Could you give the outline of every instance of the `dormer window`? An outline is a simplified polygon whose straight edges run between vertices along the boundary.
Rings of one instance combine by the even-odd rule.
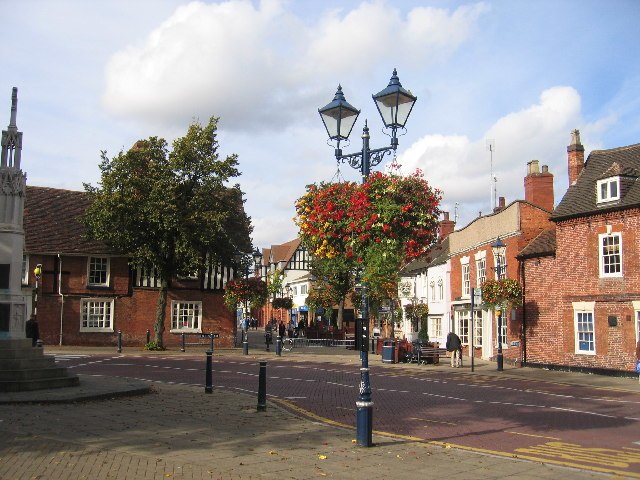
[[[620,199],[620,186],[619,177],[613,177],[597,181],[597,202],[602,203],[614,201]]]

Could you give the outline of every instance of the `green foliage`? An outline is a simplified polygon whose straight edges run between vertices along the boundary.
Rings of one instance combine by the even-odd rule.
[[[424,342],[428,342],[429,341],[428,328],[428,323],[427,319],[425,319],[421,321],[420,329],[418,333],[418,338]]]
[[[166,350],[164,346],[160,345],[159,346],[157,342],[153,341],[150,342],[145,344],[144,349],[150,351],[162,351]]]
[[[273,298],[282,291],[283,287],[284,273],[282,269],[277,268],[272,272],[267,273],[267,280],[268,292]]]
[[[236,249],[251,250],[250,234],[252,229],[249,218],[244,211],[242,193],[237,185],[232,187],[225,186],[229,179],[239,176],[237,156],[231,155],[221,160],[218,155],[217,119],[212,117],[205,126],[195,122],[190,125],[185,136],[175,140],[170,151],[166,140],[156,137],[138,141],[128,152],[121,151],[110,160],[103,151],[100,165],[101,179],[98,186],[84,185],[91,201],[84,218],[88,237],[104,242],[115,250],[129,256],[132,265],[155,268],[161,281],[161,288],[154,328],[157,344],[162,347],[167,289],[173,277],[202,271],[211,264],[222,262],[229,264]]]
[[[293,302],[292,298],[286,297],[284,298],[277,298],[273,299],[272,303],[272,307],[275,309],[289,309],[293,308]]]

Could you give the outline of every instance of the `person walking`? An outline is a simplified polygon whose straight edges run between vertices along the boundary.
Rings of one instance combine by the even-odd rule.
[[[284,339],[285,337],[286,332],[286,328],[283,321],[280,321],[278,328],[278,334],[281,339]]]
[[[25,324],[25,333],[27,338],[31,338],[32,342],[32,346],[35,347],[39,338],[39,327],[37,322],[33,314]]]
[[[446,350],[451,353],[451,367],[454,368],[462,367],[462,344],[460,339],[458,335],[453,332],[450,332],[447,337],[446,342]]]

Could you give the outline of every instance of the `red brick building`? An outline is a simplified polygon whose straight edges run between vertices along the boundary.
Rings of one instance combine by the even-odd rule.
[[[450,258],[451,312],[452,330],[459,335],[463,343],[465,356],[471,355],[470,348],[473,343],[474,356],[486,359],[495,359],[497,354],[498,328],[495,311],[479,307],[479,299],[475,300],[473,320],[471,316],[471,297],[472,289],[481,287],[484,281],[497,279],[498,265],[502,270],[501,278],[515,279],[522,283],[521,273],[516,256],[532,239],[552,225],[549,219],[554,203],[553,176],[544,165],[540,171],[538,160],[527,163],[527,174],[524,179],[525,200],[517,200],[506,206],[504,198],[500,198],[499,205],[492,214],[479,217],[463,228],[448,235]],[[523,353],[521,348],[522,320],[520,308],[503,313],[502,322],[503,355],[506,362],[521,362]],[[506,246],[504,258],[494,258],[492,247],[498,236]]]
[[[25,239],[25,253],[23,261],[23,292],[33,291],[35,286],[34,267],[42,263],[42,276],[39,283],[37,314],[41,337],[45,344],[75,345],[116,346],[118,330],[122,333],[123,345],[141,347],[146,343],[148,330],[153,341],[153,328],[159,291],[152,272],[130,269],[127,257],[110,250],[107,245],[84,238],[84,229],[79,219],[88,206],[89,199],[84,193],[43,187],[27,187],[24,221]],[[234,345],[236,329],[235,315],[226,308],[223,302],[223,286],[232,275],[232,269],[213,266],[193,277],[175,279],[170,286],[167,299],[164,343],[168,346],[181,344],[181,333],[193,334],[192,338],[200,338],[200,333],[217,332],[220,336],[215,346],[229,347]]]
[[[635,370],[636,346],[640,335],[640,144],[607,150],[593,151],[584,163],[584,150],[577,129],[568,148],[569,189],[551,217],[553,227],[539,236],[520,253],[525,289],[524,320],[524,359],[527,365],[605,373],[621,374]]]

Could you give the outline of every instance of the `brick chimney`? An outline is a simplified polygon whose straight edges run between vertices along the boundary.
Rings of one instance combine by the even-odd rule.
[[[454,231],[455,226],[455,222],[449,219],[449,212],[443,212],[443,220],[440,221],[439,230],[439,239],[440,241],[447,237],[451,233]]]
[[[542,165],[542,171],[540,171],[538,160],[533,160],[527,163],[527,174],[524,181],[525,200],[549,211],[553,211],[554,207],[554,201],[553,174],[548,172],[548,166]]]
[[[567,147],[568,159],[568,168],[569,186],[573,185],[582,171],[584,166],[584,148],[580,140],[580,131],[576,129],[571,132],[571,144]]]
[[[501,197],[503,196],[499,197],[498,198],[498,205],[494,208],[493,213],[495,213],[504,209],[506,204],[506,202],[505,197]]]

